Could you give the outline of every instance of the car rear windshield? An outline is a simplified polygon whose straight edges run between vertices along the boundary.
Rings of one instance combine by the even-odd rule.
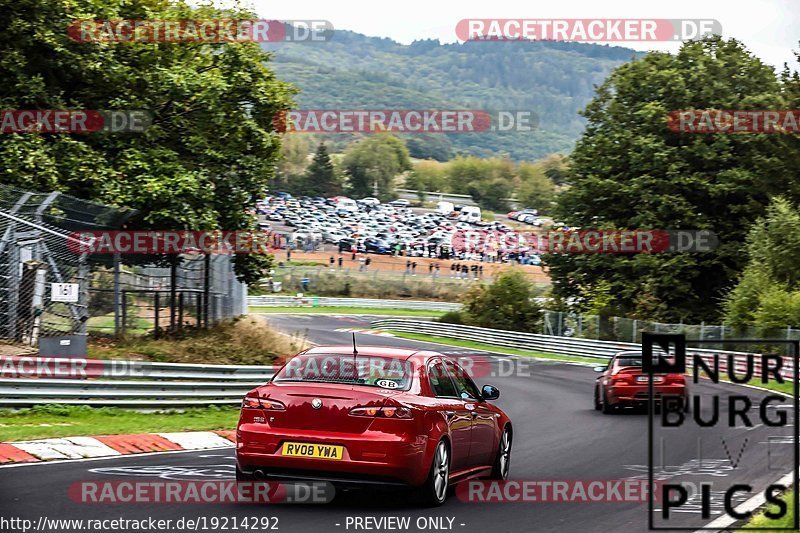
[[[349,384],[367,386],[385,389],[408,390],[411,384],[412,370],[411,363],[404,359],[387,357],[340,354],[313,354],[298,356],[288,362],[274,377],[272,381],[281,382],[316,382]]]
[[[642,367],[642,360],[641,356],[626,356],[624,357],[617,357],[617,365],[621,367]]]

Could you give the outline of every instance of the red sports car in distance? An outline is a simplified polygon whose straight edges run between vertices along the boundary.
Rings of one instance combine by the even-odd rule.
[[[594,395],[594,408],[606,414],[612,413],[618,408],[628,406],[643,406],[647,404],[649,396],[648,375],[642,371],[642,352],[619,352],[613,356],[607,366],[598,366],[593,369],[601,374],[596,380]],[[682,406],[687,411],[689,407],[689,393],[684,374],[653,374],[653,388],[654,400],[660,403],[663,397],[675,397],[682,398]]]
[[[244,399],[237,429],[236,476],[239,481],[266,480],[325,480],[341,486],[389,485],[414,488],[413,493],[426,504],[440,505],[445,501],[449,485],[474,477],[507,478],[509,470],[513,432],[510,419],[503,411],[488,401],[499,398],[499,391],[489,384],[479,389],[455,360],[436,352],[360,346],[356,354],[352,347],[316,347],[299,354],[283,366],[268,383],[249,392]]]

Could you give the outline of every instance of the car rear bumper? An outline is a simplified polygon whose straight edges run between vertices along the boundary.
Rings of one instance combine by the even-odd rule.
[[[248,474],[261,469],[268,477],[284,479],[309,479],[324,480],[346,484],[421,485],[427,477],[430,462],[426,456],[428,440],[426,436],[396,435],[375,431],[369,431],[359,434],[302,430],[282,430],[259,424],[242,424],[237,432],[236,458],[239,469]],[[336,445],[344,447],[343,458],[336,460],[282,455],[283,442]]]
[[[637,385],[616,385],[608,390],[608,395],[609,403],[613,405],[641,405],[645,404],[650,400],[648,384]],[[667,396],[688,398],[688,388],[684,385],[654,385],[653,390],[653,398],[656,402],[660,402],[663,396]]]

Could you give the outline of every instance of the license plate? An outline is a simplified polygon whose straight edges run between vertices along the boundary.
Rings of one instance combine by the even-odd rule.
[[[344,447],[342,446],[301,443],[284,442],[282,449],[282,455],[325,459],[336,460],[341,460],[343,456]]]
[[[648,378],[647,376],[638,376],[637,378],[637,382],[647,382]],[[661,382],[663,378],[659,377],[653,377],[653,383],[659,383]]]

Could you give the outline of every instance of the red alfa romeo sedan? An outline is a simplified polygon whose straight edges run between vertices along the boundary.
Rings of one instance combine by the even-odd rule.
[[[436,352],[377,347],[359,347],[357,354],[352,347],[316,347],[299,354],[283,366],[268,383],[248,392],[243,402],[237,430],[236,475],[239,481],[266,480],[322,480],[345,486],[390,485],[415,488],[413,492],[424,504],[440,505],[445,501],[449,485],[478,476],[505,480],[509,472],[513,431],[510,419],[503,411],[488,402],[499,398],[499,391],[489,384],[479,389],[455,360]]]

